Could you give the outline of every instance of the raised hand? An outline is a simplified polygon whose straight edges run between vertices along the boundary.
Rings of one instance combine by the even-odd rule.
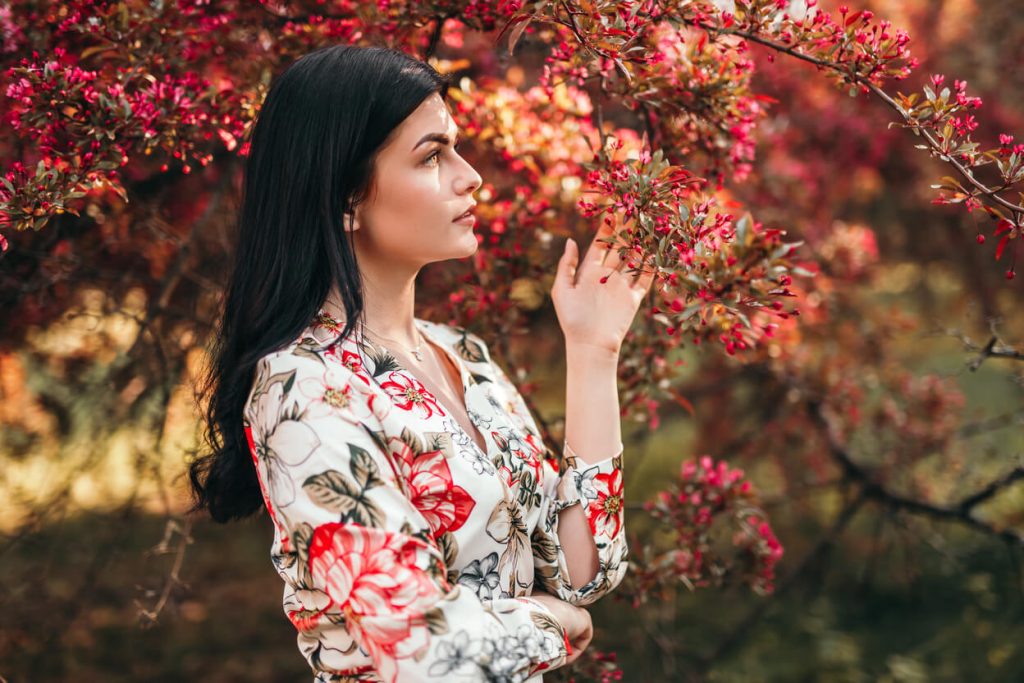
[[[625,243],[613,226],[602,224],[583,258],[579,257],[578,245],[570,238],[559,261],[551,295],[566,343],[593,346],[617,353],[643,299],[649,290],[655,275],[653,270],[633,275],[626,268],[626,262],[619,257],[616,245]],[[601,242],[615,234],[615,244]]]

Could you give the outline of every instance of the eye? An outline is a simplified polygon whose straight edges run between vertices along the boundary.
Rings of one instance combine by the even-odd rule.
[[[433,152],[424,159],[424,164],[433,165],[428,163],[435,159],[439,159],[439,155],[443,148],[441,148]],[[455,144],[453,148],[457,154],[462,144],[462,141],[460,141]]]

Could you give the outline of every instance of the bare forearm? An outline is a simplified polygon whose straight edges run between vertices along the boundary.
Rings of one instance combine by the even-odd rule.
[[[594,463],[617,454],[621,447],[621,433],[617,379],[618,354],[608,350],[580,344],[567,344],[567,370],[565,434],[567,443],[577,458],[575,465],[578,469],[585,469],[588,463]],[[559,512],[558,537],[565,553],[572,587],[577,589],[593,579],[599,568],[598,553],[588,521],[581,505],[574,505]]]
[[[580,468],[586,467],[585,463],[594,463],[617,454],[621,443],[620,413],[617,382],[618,354],[608,350],[577,344],[570,344],[566,346],[567,368],[565,436],[571,448],[581,461]]]

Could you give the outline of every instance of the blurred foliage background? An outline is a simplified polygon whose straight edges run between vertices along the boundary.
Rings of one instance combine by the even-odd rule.
[[[0,264],[4,288],[24,288],[5,313],[0,346],[0,675],[5,681],[301,681],[309,675],[280,606],[281,583],[268,558],[272,530],[266,516],[225,527],[181,516],[187,501],[182,468],[200,442],[193,386],[204,359],[204,321],[212,320],[237,201],[238,158],[225,154],[203,174],[149,176],[131,184],[130,205],[104,200],[86,209],[91,222],[64,220],[57,230],[15,242]],[[676,477],[681,461],[705,453],[742,467],[759,489],[785,551],[775,595],[761,598],[737,587],[675,591],[636,610],[611,597],[594,606],[595,649],[614,651],[626,681],[1024,681],[1024,580],[1021,545],[991,532],[1022,527],[1022,486],[1007,485],[978,508],[985,530],[881,497],[865,496],[827,456],[831,446],[785,410],[802,397],[783,392],[763,367],[691,347],[684,354],[677,392],[687,401],[662,405],[657,419],[633,414],[626,428],[627,526],[641,538],[658,532],[639,505]],[[756,52],[755,89],[777,99],[758,128],[753,181],[726,190],[767,225],[782,226],[832,267],[834,291],[809,291],[798,333],[806,355],[789,361],[811,373],[850,373],[878,391],[850,395],[865,420],[848,433],[847,447],[860,465],[896,490],[935,503],[960,500],[1022,465],[1022,364],[1006,358],[978,358],[990,337],[1024,346],[1019,287],[973,238],[989,230],[985,216],[932,205],[930,184],[943,172],[875,100],[847,97],[803,64]],[[875,0],[863,4],[911,32],[919,82],[933,72],[966,79],[986,103],[982,137],[1024,128],[1024,19],[1015,4],[988,0]],[[541,413],[558,418],[564,397],[561,337],[549,305],[527,312],[531,334],[502,341]],[[535,78],[539,58],[525,38],[505,76],[514,84]],[[440,42],[438,55],[494,49],[492,34],[473,46]],[[83,251],[60,259],[61,240]],[[47,290],[29,291],[42,271]],[[25,280],[23,265],[32,258],[34,276]],[[422,275],[430,283],[448,263]]]

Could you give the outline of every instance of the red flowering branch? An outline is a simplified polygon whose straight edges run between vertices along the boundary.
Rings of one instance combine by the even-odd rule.
[[[33,138],[38,161],[32,169],[16,159],[0,180],[0,228],[41,229],[53,216],[65,213],[80,214],[70,203],[98,187],[108,187],[127,202],[128,198],[120,182],[118,169],[128,164],[131,152],[149,156],[155,152],[181,161],[181,171],[187,175],[192,169],[188,158],[205,167],[213,158],[212,153],[197,150],[197,140],[217,136],[230,151],[244,132],[244,121],[236,116],[244,104],[234,97],[218,98],[210,81],[190,72],[179,75],[165,73],[158,78],[137,69],[119,68],[114,76],[79,67],[80,56],[70,54],[59,46],[51,59],[27,58],[4,74],[10,81],[5,94],[13,104],[2,118],[14,133]],[[160,172],[169,171],[168,163],[161,164]]]
[[[811,550],[807,552],[780,582],[772,597],[778,597],[802,580],[809,570],[821,560],[835,544],[856,514],[861,510],[867,498],[862,493],[858,493],[845,503],[826,532],[820,538]],[[704,672],[742,642],[744,638],[762,618],[773,603],[768,600],[762,600],[754,604],[744,617],[737,622],[726,636],[722,638],[710,652],[697,657],[697,664]]]
[[[690,589],[722,584],[731,578],[748,585],[759,595],[771,594],[774,587],[775,567],[784,552],[758,502],[757,494],[741,469],[732,469],[723,461],[716,462],[707,455],[696,460],[682,463],[678,482],[659,492],[656,499],[645,503],[643,507],[671,533],[670,549],[660,553],[651,546],[636,544],[638,557],[632,561],[626,587],[621,591],[636,607],[651,596],[681,582]],[[732,550],[728,555],[718,542],[723,524],[730,529],[725,535]]]
[[[578,204],[582,215],[588,217],[605,213],[604,223],[617,226],[618,235],[601,240],[619,247],[625,258],[628,273],[655,268],[660,281],[656,291],[662,303],[651,308],[652,317],[663,324],[670,337],[684,330],[693,335],[695,344],[708,337],[721,342],[729,355],[754,345],[763,334],[770,336],[773,326],[767,323],[756,329],[744,310],[761,310],[784,319],[800,313],[795,307],[787,310],[782,297],[792,297],[790,271],[813,275],[794,266],[787,260],[801,243],[783,243],[781,230],[763,230],[747,216],[738,220],[716,208],[714,200],[694,190],[703,180],[663,160],[661,149],[651,154],[644,144],[637,159],[616,159],[615,151],[622,148],[622,142],[614,138],[598,156],[598,162],[583,165],[591,170],[586,179],[594,194],[615,199],[598,205],[581,199]]]
[[[904,79],[917,64],[906,49],[910,38],[903,30],[892,31],[888,21],[873,24],[874,14],[868,10],[852,12],[845,6],[839,8],[840,21],[821,11],[812,12],[817,0],[808,0],[808,14],[798,19],[779,12],[789,4],[770,0],[737,0],[737,14],[697,10],[681,17],[682,22],[709,32],[714,36],[736,36],[836,73],[841,83],[851,85],[850,95],[869,92],[893,109],[903,120],[895,124],[910,129],[926,142],[916,146],[953,167],[969,187],[949,175],[932,188],[944,190],[933,203],[948,204],[963,203],[969,211],[981,207],[997,222],[994,235],[1000,238],[994,257],[999,261],[1009,241],[1020,237],[1024,231],[1024,205],[1007,200],[1002,193],[1024,187],[1024,144],[1015,144],[1013,135],[1000,134],[998,148],[982,152],[969,136],[979,123],[969,111],[981,108],[982,99],[966,95],[966,81],[956,80],[953,94],[947,87],[938,92],[946,78],[936,73],[923,89],[923,99],[918,93],[890,96],[880,85],[886,79]],[[992,188],[975,176],[973,169],[992,163],[999,169],[1000,185]],[[1015,276],[1012,264],[1006,275],[1009,280]],[[978,244],[986,242],[979,233]]]
[[[710,155],[709,173],[721,179],[722,169],[732,168],[734,180],[743,179],[753,152],[746,142],[760,111],[745,87],[753,63],[743,56],[750,41],[805,61],[833,75],[852,95],[871,92],[902,116],[899,125],[910,128],[927,143],[919,146],[953,167],[969,186],[947,176],[936,188],[947,190],[935,203],[963,203],[969,211],[982,206],[997,223],[997,261],[1009,243],[1023,234],[1024,208],[1001,195],[1024,181],[1024,145],[1013,145],[1013,135],[1000,135],[1000,148],[981,152],[968,136],[978,123],[968,111],[979,107],[981,98],[966,96],[966,83],[958,80],[953,98],[947,89],[937,94],[926,86],[920,103],[918,94],[889,96],[881,87],[886,81],[905,79],[918,64],[909,54],[909,35],[885,20],[876,21],[873,13],[840,7],[838,19],[818,9],[811,0],[803,17],[789,16],[787,0],[737,0],[734,12],[721,11],[711,3],[560,1],[535,3],[512,20],[543,20],[565,29],[563,38],[550,55],[544,78],[558,74],[578,82],[597,76],[602,93],[619,101],[628,108],[642,111],[649,131],[660,127],[659,144],[682,157],[700,149]],[[975,176],[973,169],[991,163],[998,167],[1001,183],[993,188]],[[685,46],[679,28],[695,29],[702,34]],[[938,75],[931,80],[937,89],[944,77]],[[719,68],[710,70],[707,59]],[[1012,265],[1006,277],[1014,277]]]

